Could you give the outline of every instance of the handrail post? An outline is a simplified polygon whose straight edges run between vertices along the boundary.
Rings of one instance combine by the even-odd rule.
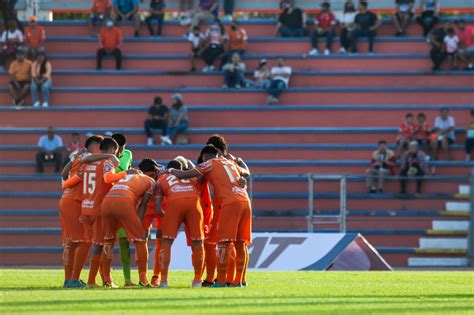
[[[340,184],[340,224],[339,231],[342,233],[346,233],[346,228],[347,208],[347,178],[345,175],[341,177]]]
[[[307,231],[309,233],[313,233],[314,229],[313,221],[314,209],[314,185],[313,176],[312,174],[308,174],[308,204]]]
[[[469,204],[470,206],[469,211],[470,223],[469,221],[468,242],[468,264],[469,266],[474,267],[474,215],[473,211],[474,207],[474,167],[472,170],[471,168],[470,181],[470,200]]]

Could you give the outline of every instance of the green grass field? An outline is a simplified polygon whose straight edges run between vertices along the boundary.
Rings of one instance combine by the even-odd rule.
[[[26,313],[30,314],[49,313],[73,314],[77,313],[98,314],[102,313],[125,314],[237,314],[432,314],[474,314],[474,272],[251,272],[248,277],[249,287],[243,288],[211,288],[193,289],[189,288],[192,279],[190,272],[170,272],[170,289],[67,289],[61,289],[62,270],[22,270],[0,269],[0,314],[13,314]],[[120,272],[114,270],[114,277],[120,286],[122,278]]]

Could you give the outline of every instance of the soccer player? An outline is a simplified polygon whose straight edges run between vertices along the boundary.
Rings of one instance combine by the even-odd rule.
[[[213,145],[207,145],[202,152],[203,163],[192,170],[186,171],[171,169],[170,173],[180,179],[188,179],[204,175],[207,180],[213,185],[215,197],[220,203],[221,207],[218,222],[218,266],[217,283],[214,284],[215,287],[226,287],[227,271],[229,261],[229,257],[235,248],[237,265],[236,272],[232,286],[242,286],[242,277],[247,264],[246,260],[248,256],[248,245],[251,241],[251,211],[250,200],[246,191],[239,183],[239,178],[243,176],[250,176],[249,172],[239,166],[234,162],[218,156],[218,151]]]
[[[109,264],[105,265],[104,273],[108,275],[110,274],[113,251],[113,246],[116,234],[120,226],[124,228],[129,240],[134,243],[136,249],[136,253],[139,277],[139,286],[146,287],[151,287],[147,278],[148,259],[147,234],[142,225],[141,221],[144,216],[148,202],[155,192],[156,180],[159,173],[159,166],[154,160],[148,159],[143,159],[139,166],[140,170],[147,174],[141,174],[127,175],[113,186],[104,198],[101,206],[105,229],[105,239],[104,251]],[[138,204],[138,214],[136,208]]]
[[[109,159],[88,163],[84,163],[78,173],[63,184],[63,189],[73,187],[82,181],[83,193],[81,208],[81,215],[86,241],[93,242],[92,254],[90,260],[89,278],[86,286],[94,288],[99,286],[96,283],[96,277],[100,267],[104,238],[103,224],[101,213],[101,204],[103,199],[114,183],[125,177],[128,174],[133,174],[137,171],[132,170],[115,174],[115,164]],[[88,254],[88,250],[79,248],[74,264],[72,278],[73,286],[80,286],[78,283],[80,274],[84,266]],[[100,145],[101,153],[104,153],[116,155],[119,147],[116,141],[111,138],[105,138]],[[116,287],[110,279],[104,278],[104,286],[112,288]],[[104,264],[109,263],[105,260]]]
[[[63,254],[63,259],[65,274],[64,288],[69,287],[69,282],[72,277],[72,271],[77,248],[82,246],[89,249],[91,243],[85,242],[83,227],[80,222],[82,195],[82,188],[79,184],[75,186],[64,190],[62,197],[59,203],[61,225],[64,249]],[[117,158],[110,154],[100,154],[100,144],[104,138],[100,136],[90,136],[85,143],[85,152],[79,152],[65,167],[62,174],[63,180],[73,177],[78,171],[84,162],[91,162],[109,158],[114,158],[118,164]]]
[[[119,253],[122,266],[125,283],[124,287],[135,287],[137,284],[132,283],[131,276],[131,264],[130,245],[125,231],[122,227],[118,231],[117,235],[119,242]],[[120,163],[116,170],[116,173],[126,171],[132,166],[133,156],[131,151],[125,148],[126,146],[126,137],[120,133],[116,133],[111,136],[118,143],[119,147],[117,155],[119,159]]]
[[[162,247],[160,251],[161,269],[161,288],[168,288],[168,271],[171,258],[171,247],[174,240],[176,239],[180,225],[184,223],[191,239],[192,257],[192,262],[194,269],[194,278],[192,282],[192,287],[201,287],[202,277],[202,271],[204,262],[203,233],[202,229],[203,215],[200,201],[199,180],[195,178],[188,180],[180,180],[171,174],[167,173],[160,176],[158,180],[155,202],[155,209],[163,216],[162,227]],[[182,170],[182,165],[179,161],[173,160],[168,163],[167,168],[172,169]],[[162,213],[162,201],[165,196],[167,200],[167,208],[165,213]]]

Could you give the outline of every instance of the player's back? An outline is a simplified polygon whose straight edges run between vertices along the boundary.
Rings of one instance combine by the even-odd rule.
[[[201,164],[197,167],[198,171],[205,175],[206,179],[213,185],[215,195],[214,199],[218,201],[220,207],[221,206],[235,202],[244,201],[249,201],[249,198],[246,189],[241,187],[237,180],[241,177],[238,167],[233,161],[228,160],[223,157],[219,157],[205,162]]]
[[[148,192],[153,195],[155,187],[155,181],[150,177],[144,174],[133,174],[131,175],[127,175],[113,186],[107,194],[106,197],[111,196],[124,196],[130,199],[134,205],[137,205],[141,200],[144,194]]]
[[[171,202],[174,200],[184,198],[200,198],[200,191],[199,189],[200,185],[198,180],[194,178],[190,179],[179,179],[171,174],[162,174],[158,180],[158,186],[159,188],[157,193],[161,193],[167,200],[167,202]]]
[[[75,200],[82,201],[82,197],[83,187],[80,185],[75,185],[75,186],[68,188],[64,189],[63,193],[62,198],[66,198]],[[77,174],[80,170],[82,166],[83,160],[82,156],[78,156],[71,164],[70,171],[69,170],[68,178],[70,178]]]
[[[97,161],[83,164],[79,174],[78,174],[82,179],[83,196],[82,201],[82,214],[87,215],[100,215],[100,206],[104,197],[113,185],[105,183],[104,178],[104,173],[112,173],[115,171],[115,167],[113,163],[110,159],[105,159]]]

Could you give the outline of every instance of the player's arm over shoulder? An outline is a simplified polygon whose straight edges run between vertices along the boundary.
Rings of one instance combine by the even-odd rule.
[[[185,171],[173,169],[170,170],[170,173],[179,179],[183,179],[198,178],[202,176],[202,173],[196,168],[193,169]]]

